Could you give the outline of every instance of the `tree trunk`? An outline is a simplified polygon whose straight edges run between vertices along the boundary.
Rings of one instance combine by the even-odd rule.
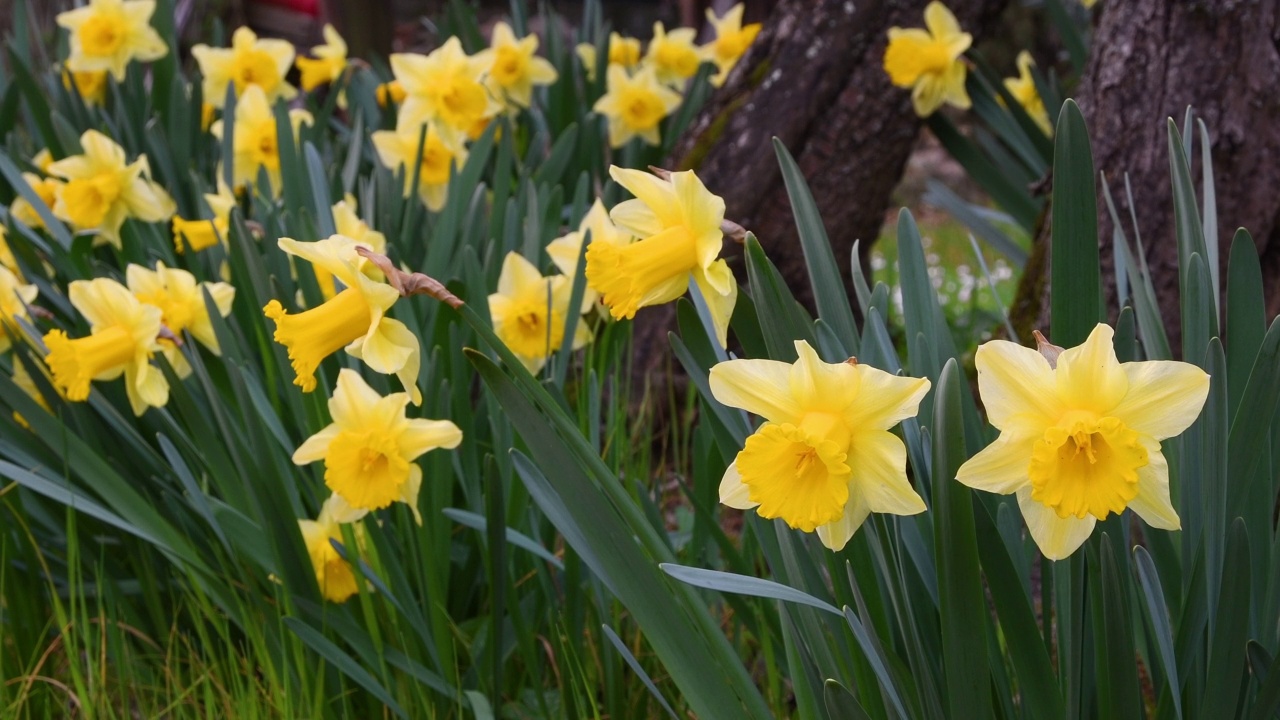
[[[728,82],[703,109],[673,153],[673,165],[680,169],[696,169],[709,188],[726,199],[727,216],[755,233],[799,299],[812,306],[807,275],[784,186],[770,140],[776,135],[792,152],[809,183],[826,226],[846,287],[851,289],[850,257],[854,241],[860,238],[865,253],[878,234],[888,204],[921,126],[911,107],[909,91],[892,87],[881,65],[889,26],[923,27],[924,0],[781,0],[765,22],[765,28]],[[977,35],[1006,4],[1004,0],[956,0],[949,4],[964,28]]]
[[[1280,49],[1280,4],[1273,0],[1224,0],[1220,2],[1169,2],[1165,0],[1127,0],[1102,4],[1090,59],[1077,96],[1089,127],[1096,170],[1106,175],[1122,221],[1128,218],[1123,176],[1129,173],[1136,214],[1155,289],[1172,348],[1180,350],[1178,253],[1175,235],[1166,124],[1170,116],[1181,126],[1187,106],[1192,106],[1210,134],[1218,215],[1219,266],[1224,282],[1230,242],[1237,226],[1250,230],[1262,258],[1268,318],[1280,311],[1280,168]],[[1048,225],[1046,221],[1023,278],[1015,317],[1024,329],[1048,327]],[[1112,222],[1099,193],[1100,241],[1104,281],[1113,277]],[[1115,308],[1116,288],[1107,282],[1107,307]],[[1199,131],[1193,176],[1199,186]],[[1123,228],[1133,241],[1131,227]]]

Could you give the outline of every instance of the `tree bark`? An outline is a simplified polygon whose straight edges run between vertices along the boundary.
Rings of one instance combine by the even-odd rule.
[[[1123,176],[1129,173],[1136,214],[1155,289],[1174,353],[1180,350],[1179,279],[1166,125],[1170,116],[1181,126],[1187,106],[1192,106],[1210,134],[1218,215],[1219,267],[1225,293],[1228,250],[1236,227],[1250,230],[1262,259],[1268,318],[1280,311],[1280,162],[1280,47],[1280,4],[1273,0],[1222,0],[1218,2],[1169,2],[1165,0],[1129,0],[1103,3],[1093,39],[1093,48],[1077,97],[1089,127],[1096,170],[1106,175],[1131,243]],[[1034,324],[1048,328],[1048,225],[1046,221],[1022,281],[1016,312],[1020,332]],[[1113,277],[1112,222],[1099,193],[1099,228],[1104,281]],[[1192,175],[1200,185],[1198,129]],[[1116,288],[1107,281],[1107,304],[1116,308]]]
[[[696,169],[709,188],[726,199],[727,216],[755,233],[800,300],[812,306],[809,283],[785,189],[770,140],[776,135],[792,152],[809,183],[823,217],[846,288],[853,289],[849,261],[854,242],[861,237],[864,254],[878,234],[888,204],[921,126],[911,107],[909,91],[892,87],[881,65],[889,26],[923,27],[924,0],[781,0],[765,22],[765,28],[727,83],[703,109],[674,151],[671,165],[681,169]],[[964,28],[978,36],[1005,4],[1005,0],[956,0],[949,4]]]

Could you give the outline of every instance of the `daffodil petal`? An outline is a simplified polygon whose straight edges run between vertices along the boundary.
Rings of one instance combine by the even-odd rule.
[[[1054,510],[1032,499],[1030,486],[1017,490],[1018,503],[1030,533],[1043,555],[1050,560],[1061,560],[1071,555],[1091,535],[1097,520],[1091,515],[1081,520],[1073,516],[1061,519]]]
[[[858,369],[846,363],[825,363],[805,340],[794,342],[798,360],[792,367],[789,382],[790,393],[801,408],[829,408],[833,410],[843,411],[849,408],[859,394],[862,376]]]
[[[401,493],[398,500],[408,506],[414,517],[415,523],[420,527],[423,523],[421,513],[418,506],[418,500],[422,483],[423,475],[421,467],[415,464],[410,467],[410,475],[402,486]]]
[[[299,466],[323,460],[330,443],[341,431],[339,426],[336,422],[327,426],[315,434],[306,439],[295,451],[292,456],[292,461]]]
[[[1145,438],[1143,444],[1148,453],[1148,464],[1138,469],[1137,495],[1129,501],[1128,507],[1152,527],[1173,531],[1181,529],[1180,519],[1171,503],[1167,462],[1157,441]]]
[[[463,439],[463,434],[460,428],[452,422],[444,420],[411,419],[400,437],[400,448],[403,455],[411,460],[433,449],[452,449],[457,447]]]
[[[713,271],[723,270],[721,274],[727,276],[728,289],[722,290],[716,287],[711,277],[699,268],[694,270],[694,279],[708,307],[719,344],[723,348],[727,348],[727,332],[736,302],[738,291],[736,281],[724,260],[718,260],[712,266],[713,275],[717,274]],[[718,281],[722,283],[726,280],[722,278]]]
[[[852,470],[852,485],[850,497],[861,496],[871,511],[901,515],[911,515],[926,511],[926,504],[908,481],[905,473],[906,449],[901,439],[886,431],[875,430],[856,434],[851,441],[847,462]]]
[[[750,500],[748,486],[743,483],[735,462],[729,465],[722,477],[719,487],[719,498],[721,503],[729,507],[741,510],[747,510],[756,508],[759,504]]]
[[[976,352],[976,363],[980,395],[991,425],[1003,431],[1012,429],[1023,423],[1032,423],[1034,431],[1040,431],[1060,414],[1060,404],[1056,396],[1054,373],[1047,360],[1039,352],[1007,341],[995,340],[981,345]]]
[[[960,466],[955,479],[970,488],[1001,494],[1008,494],[1014,492],[1029,482],[1028,473],[1032,450],[1038,436],[1020,435],[1006,431],[995,441]]]
[[[921,402],[930,389],[930,381],[924,378],[898,376],[867,365],[861,365],[856,368],[859,377],[858,396],[846,417],[851,426],[887,430],[905,419],[916,416]],[[865,398],[866,402],[860,402],[858,398]]]
[[[803,411],[789,392],[790,364],[775,361],[758,359],[735,359],[715,365],[710,371],[709,382],[712,395],[722,404],[745,410],[773,422],[798,422]]]
[[[833,522],[818,526],[815,531],[823,545],[833,551],[841,551],[848,542],[869,516],[871,509],[862,496],[856,493],[851,493],[841,517]]]
[[[1131,429],[1159,440],[1181,434],[1199,417],[1209,391],[1210,376],[1199,368],[1188,363],[1169,361],[1127,362],[1121,366],[1128,379],[1129,385],[1127,395],[1108,413],[1124,422]]]
[[[1113,330],[1105,324],[1098,324],[1082,345],[1066,349],[1059,356],[1057,361],[1056,380],[1058,394],[1064,403],[1074,409],[1087,409],[1102,414],[1112,409],[1125,397],[1129,387],[1129,381],[1115,354],[1113,342]]]
[[[339,373],[334,393],[327,404],[334,424],[340,427],[359,428],[368,423],[374,408],[382,398],[356,371],[349,368],[343,368]]]

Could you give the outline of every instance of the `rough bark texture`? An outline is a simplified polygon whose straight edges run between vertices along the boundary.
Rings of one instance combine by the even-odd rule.
[[[784,186],[770,140],[775,135],[792,151],[810,184],[847,286],[851,283],[849,261],[854,241],[862,237],[865,250],[878,234],[890,196],[899,179],[921,124],[912,111],[908,91],[892,87],[881,65],[889,26],[921,26],[926,0],[781,0],[765,23],[765,29],[728,82],[700,114],[675,150],[673,165],[697,170],[709,188],[726,198],[727,216],[754,231],[797,295],[808,304],[808,280]],[[1005,0],[956,0],[948,4],[965,28],[978,35],[1004,6]]]
[[[1220,267],[1224,281],[1230,241],[1237,226],[1251,231],[1262,258],[1268,318],[1280,311],[1280,126],[1280,4],[1274,0],[1229,0],[1190,2],[1159,0],[1128,0],[1104,3],[1094,36],[1092,54],[1077,96],[1090,130],[1096,170],[1107,175],[1122,218],[1128,218],[1122,176],[1129,172],[1139,226],[1173,349],[1180,348],[1177,255],[1166,127],[1169,116],[1181,127],[1186,108],[1191,105],[1210,133],[1219,221],[1218,235]],[[1022,283],[1018,313],[1025,323],[1047,327],[1048,299],[1047,260],[1048,226],[1046,222]],[[1099,194],[1099,218],[1104,280],[1112,278],[1112,223]],[[1115,308],[1115,287],[1107,282],[1108,306]],[[1193,174],[1199,185],[1199,133]]]

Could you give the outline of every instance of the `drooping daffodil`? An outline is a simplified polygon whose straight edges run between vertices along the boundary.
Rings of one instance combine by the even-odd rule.
[[[1024,50],[1019,53],[1016,62],[1019,73],[1018,78],[1004,78],[1004,86],[1028,115],[1046,135],[1052,135],[1052,128],[1047,110],[1036,86],[1032,73],[1032,68],[1035,64],[1031,54]]]
[[[168,51],[168,46],[150,22],[156,6],[155,0],[89,0],[88,4],[56,15],[56,23],[70,32],[70,54],[66,62],[67,69],[81,73],[109,70],[118,82],[125,78],[128,63],[132,61],[148,62],[164,57]]]
[[[298,57],[295,62],[300,72],[300,83],[303,90],[309,92],[322,85],[337,81],[346,70],[348,49],[345,41],[332,25],[326,24],[323,29],[324,44],[312,48],[313,58]]]
[[[214,48],[204,44],[195,45],[191,51],[199,66],[203,81],[202,92],[204,100],[220,110],[225,103],[228,85],[232,85],[239,100],[249,87],[259,87],[268,103],[280,98],[288,100],[296,96],[298,90],[284,80],[295,58],[295,47],[288,41],[276,39],[260,39],[249,27],[240,27],[232,34],[232,45],[228,48]]]
[[[722,87],[730,72],[754,41],[762,28],[761,23],[754,23],[743,26],[742,21],[744,10],[743,2],[732,6],[722,17],[717,17],[711,8],[707,8],[705,16],[716,32],[715,40],[702,47],[705,56],[717,66],[717,73],[709,80],[714,87]]]
[[[615,319],[633,318],[638,308],[670,302],[686,294],[691,276],[709,307],[719,343],[726,347],[728,323],[737,299],[737,282],[725,261],[719,257],[723,242],[722,224],[725,208],[723,199],[711,193],[693,171],[673,172],[668,180],[641,171],[612,166],[609,171],[613,179],[637,197],[615,205],[610,214],[614,224],[640,239],[624,246],[592,242],[586,253],[586,282],[599,293]]]
[[[552,261],[571,283],[576,275],[584,240],[589,236],[589,243],[602,242],[624,247],[634,239],[630,234],[614,225],[602,202],[597,198],[588,212],[583,218],[577,230],[567,233],[547,244],[546,251]],[[600,294],[588,285],[584,290],[584,307],[589,308],[595,304]]]
[[[1001,494],[1015,494],[1031,535],[1045,557],[1056,560],[1069,556],[1091,535],[1097,521],[1130,508],[1152,527],[1177,531],[1181,522],[1170,500],[1168,466],[1158,441],[1181,434],[1199,415],[1209,391],[1210,376],[1193,365],[1173,361],[1119,362],[1113,348],[1113,329],[1100,323],[1082,345],[1061,351],[1053,362],[1040,352],[1006,341],[991,341],[979,347],[976,358],[979,390],[990,423],[1001,432],[999,438],[960,467],[956,479],[969,487]]]
[[[658,82],[652,68],[646,66],[634,75],[630,75],[620,66],[610,65],[607,74],[607,92],[596,101],[592,110],[605,116],[607,120],[610,145],[615,148],[622,147],[634,137],[641,137],[648,145],[659,145],[661,141],[659,123],[682,102],[679,94]]]
[[[528,108],[531,103],[533,87],[554,83],[559,74],[549,61],[536,55],[539,42],[536,34],[517,39],[509,25],[500,21],[494,26],[490,48],[477,55],[488,61],[487,84],[491,93],[508,104],[508,109]]]
[[[448,184],[455,168],[460,168],[468,156],[461,132],[435,123],[427,123],[424,136],[421,125],[401,122],[394,131],[377,131],[372,134],[371,140],[383,165],[393,170],[404,167],[404,192],[406,196],[411,192],[416,171],[418,194],[424,204],[433,212],[442,209],[447,199]]]
[[[393,393],[384,397],[371,388],[356,371],[344,367],[339,374],[335,391],[327,404],[333,422],[307,439],[293,454],[292,461],[300,466],[323,460],[325,467],[324,479],[328,488],[338,495],[354,510],[379,510],[397,501],[408,503],[418,521],[417,498],[422,480],[422,469],[414,461],[429,450],[457,448],[462,439],[462,431],[450,421],[406,417],[405,411],[411,399],[407,393]]]
[[[151,354],[164,350],[157,339],[162,325],[162,313],[159,308],[141,303],[125,286],[110,278],[72,281],[69,287],[69,302],[90,322],[91,334],[87,337],[71,340],[63,330],[55,329],[45,334],[43,340],[48,351],[45,360],[53,376],[54,385],[72,402],[81,402],[88,399],[91,381],[107,381],[124,375],[126,391],[133,412],[139,416],[149,407],[162,407],[168,402],[169,386],[162,372],[150,364]]]
[[[962,56],[972,43],[971,35],[962,31],[954,15],[940,2],[935,0],[926,7],[924,16],[927,29],[893,27],[888,30],[889,42],[884,55],[884,68],[895,86],[912,89],[912,102],[917,115],[925,118],[946,103],[962,109],[970,108],[971,102],[965,87],[967,69]]]
[[[351,566],[334,547],[333,542],[344,543],[342,526],[360,521],[367,511],[355,511],[340,497],[335,494],[326,500],[316,520],[299,520],[298,524],[322,595],[328,601],[342,603],[358,592],[359,588],[356,576]],[[366,538],[362,525],[354,525],[353,532],[357,545],[355,556],[363,552]]]
[[[709,374],[711,392],[719,402],[760,416],[766,420],[750,437],[724,474],[719,489],[720,502],[733,508],[755,509],[762,518],[780,518],[793,528],[818,533],[821,542],[833,551],[842,549],[871,512],[907,515],[923,512],[927,506],[905,476],[906,447],[889,429],[915,414],[930,385],[928,380],[894,375],[852,360],[835,364],[823,362],[807,341],[795,341],[796,363],[757,359],[734,359],[714,365]]]
[[[276,117],[269,100],[260,87],[251,84],[235,103],[234,123],[232,183],[235,188],[257,183],[260,170],[265,169],[274,195],[278,196],[282,188]],[[288,116],[296,139],[302,124],[311,124],[314,120],[309,112],[299,109],[291,109]],[[223,136],[224,122],[218,119],[211,127],[211,133],[220,140]],[[219,175],[223,172],[220,166]]]
[[[536,373],[544,366],[548,357],[562,345],[569,312],[577,314],[590,306],[584,302],[576,308],[570,308],[572,281],[564,275],[544,277],[534,265],[518,253],[510,251],[504,260],[496,292],[488,296],[489,308],[495,332],[531,373]],[[584,322],[577,322],[571,348],[579,349],[591,341],[591,332]]]
[[[386,282],[381,270],[357,252],[359,243],[340,234],[315,242],[302,242],[282,237],[278,242],[280,249],[326,270],[345,288],[319,306],[296,314],[288,314],[278,300],[271,300],[264,308],[264,314],[276,323],[274,339],[286,347],[296,376],[294,382],[305,392],[312,392],[316,386],[315,371],[326,357],[342,349],[379,373],[396,374],[415,405],[421,403],[422,396],[417,386],[421,350],[418,339],[404,324],[385,315],[401,294]]]
[[[192,368],[176,342],[185,330],[214,355],[221,355],[220,346],[205,303],[204,292],[208,292],[219,315],[224,318],[229,315],[235,294],[235,288],[226,282],[198,282],[190,272],[177,268],[170,268],[158,261],[154,271],[132,263],[126,269],[126,282],[129,289],[140,302],[161,309],[161,322],[174,338],[162,337],[159,341],[167,360],[179,377],[184,378],[191,374]]]
[[[121,247],[120,229],[126,218],[132,217],[145,222],[156,222],[168,219],[174,212],[176,206],[168,194],[150,178],[150,171],[146,156],[141,154],[133,163],[127,163],[124,149],[97,130],[88,130],[80,138],[83,154],[68,157],[50,164],[49,173],[67,181],[59,190],[53,210],[56,216],[71,223],[79,231],[94,231],[97,235],[97,241]]]

